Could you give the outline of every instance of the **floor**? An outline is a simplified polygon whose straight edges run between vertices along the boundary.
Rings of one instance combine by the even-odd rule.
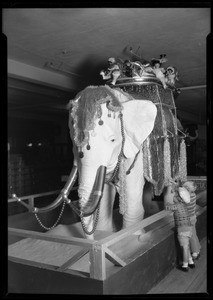
[[[185,273],[175,268],[162,280],[146,294],[166,294],[189,293],[207,293],[207,241],[206,237],[201,240],[201,255],[199,260],[195,261],[196,265],[196,269],[189,269],[189,272]]]

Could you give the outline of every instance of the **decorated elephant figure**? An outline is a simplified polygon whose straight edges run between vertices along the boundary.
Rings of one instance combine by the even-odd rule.
[[[112,219],[113,207],[116,191],[118,192],[120,197],[119,206],[119,211],[123,216],[123,228],[127,227],[143,219],[144,214],[144,210],[142,202],[143,189],[145,181],[143,171],[143,156],[142,145],[153,129],[157,111],[156,106],[150,101],[142,100],[136,100],[128,94],[118,89],[112,89],[106,85],[104,86],[92,86],[88,87],[79,93],[74,100],[71,100],[68,106],[70,111],[69,116],[69,123],[71,138],[73,142],[73,149],[75,160],[73,164],[77,166],[78,172],[78,180],[79,208],[82,225],[87,238],[93,239],[93,233],[95,228],[105,230],[113,230],[113,223]]]
[[[114,231],[113,216],[113,209],[116,193],[119,193],[119,211],[123,218],[122,226],[125,228],[143,219],[144,215],[144,205],[156,195],[161,195],[165,187],[169,184],[170,180],[186,180],[186,153],[184,136],[179,136],[179,131],[183,130],[181,125],[176,116],[176,111],[171,89],[165,89],[151,78],[151,84],[133,85],[122,84],[122,78],[119,82],[120,86],[111,87],[107,85],[101,86],[90,86],[79,92],[74,99],[68,102],[70,135],[73,143],[74,162],[72,170],[64,187],[54,202],[44,208],[32,207],[23,202],[14,194],[14,198],[35,214],[50,211],[63,203],[62,210],[67,202],[80,218],[87,239],[93,239],[95,229]],[[79,201],[75,202],[71,201],[68,196],[75,182],[78,177],[78,189]],[[143,203],[143,192],[147,200]],[[146,189],[145,181],[149,183]]]

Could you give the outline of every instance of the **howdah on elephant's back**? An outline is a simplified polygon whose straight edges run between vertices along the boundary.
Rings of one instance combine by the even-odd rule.
[[[135,99],[152,101],[157,106],[157,114],[153,130],[147,139],[143,142],[144,152],[144,176],[149,182],[153,184],[155,195],[160,195],[167,184],[169,179],[178,180],[185,180],[187,175],[186,166],[186,153],[184,135],[182,132],[182,126],[176,115],[175,99],[178,95],[179,91],[175,86],[175,81],[169,82],[167,81],[166,87],[163,83],[161,77],[160,79],[150,70],[150,66],[144,67],[143,73],[137,72],[134,68],[134,62],[129,62],[133,64],[131,73],[129,73],[122,71],[114,84],[111,84],[111,80],[107,81],[112,89],[120,89],[130,95]],[[123,65],[120,64],[120,69],[123,70]]]

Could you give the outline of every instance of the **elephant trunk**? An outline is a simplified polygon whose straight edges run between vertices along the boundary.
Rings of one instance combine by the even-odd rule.
[[[68,203],[71,207],[81,219],[81,221],[85,235],[87,239],[95,239],[93,234],[97,224],[94,218],[94,213],[98,207],[100,202],[103,195],[104,184],[105,180],[106,172],[106,167],[100,165],[95,174],[93,182],[93,186],[90,191],[89,185],[84,184],[84,180],[89,176],[84,170],[83,182],[80,183],[79,189],[78,194],[79,192],[79,204],[69,201]],[[90,182],[89,181],[90,185],[92,181],[91,178],[87,178]],[[86,174],[88,176],[85,176],[85,172]],[[81,178],[80,182],[83,179]]]
[[[81,207],[81,216],[84,217],[90,216],[90,215],[94,213],[98,206],[103,195],[104,184],[105,180],[106,172],[106,167],[104,166],[100,166],[97,171],[94,185],[93,192],[92,190],[92,195],[86,204],[86,205]]]

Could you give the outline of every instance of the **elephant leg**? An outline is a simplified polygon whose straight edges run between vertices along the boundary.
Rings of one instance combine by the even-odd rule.
[[[142,152],[140,151],[135,164],[129,175],[126,176],[126,183],[127,203],[127,207],[126,211],[123,216],[123,228],[129,227],[130,226],[140,221],[144,218],[144,209],[142,201],[144,184],[145,184],[145,180],[143,174],[143,161]],[[130,166],[134,158],[129,161],[128,160],[128,164],[127,168]]]
[[[116,190],[114,186],[110,184],[105,184],[104,187],[104,191],[100,204],[99,214],[99,218],[98,222],[97,227],[98,230],[113,231],[113,207],[115,198]]]

